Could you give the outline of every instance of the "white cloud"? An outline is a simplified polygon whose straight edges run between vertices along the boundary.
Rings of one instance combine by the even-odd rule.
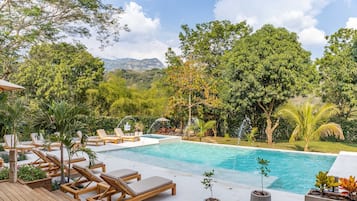
[[[350,17],[346,23],[346,28],[348,28],[357,29],[357,17]]]
[[[304,45],[321,44],[321,45],[325,44],[324,33],[323,31],[316,28],[318,22],[316,17],[326,5],[330,3],[330,0],[298,0],[300,1],[292,0],[252,0],[248,1],[244,0],[220,0],[216,3],[214,11],[215,18],[220,20],[227,19],[233,22],[238,22],[246,20],[249,25],[253,26],[255,30],[260,28],[263,24],[272,24],[279,27],[284,27],[291,31],[295,32],[299,35],[299,39]]]
[[[127,24],[130,30],[130,32],[121,31],[120,40],[119,42],[106,47],[102,50],[99,48],[100,46],[99,42],[92,38],[88,39],[78,39],[87,46],[89,52],[91,52],[94,56],[98,57],[111,59],[122,58],[134,58],[138,59],[151,58],[157,58],[164,63],[165,59],[165,53],[167,49],[171,44],[170,41],[167,42],[157,38],[160,34],[160,18],[151,18],[146,15],[143,10],[141,6],[134,2],[131,2],[124,5],[124,14],[121,15],[119,20],[121,24]]]
[[[313,27],[309,27],[311,28],[303,29],[299,34],[299,39],[302,44],[307,44],[311,45],[318,44],[324,44],[326,43],[325,36],[325,32],[320,30]]]

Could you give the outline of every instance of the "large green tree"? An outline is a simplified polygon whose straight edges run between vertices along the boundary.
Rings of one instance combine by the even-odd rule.
[[[116,8],[108,4],[104,4],[102,0],[63,0],[59,1],[47,0],[41,0],[37,1],[29,0],[0,0],[0,77],[6,78],[15,71],[20,57],[33,45],[49,41],[56,41],[60,38],[67,36],[88,36],[92,35],[102,43],[103,47],[111,41],[118,41],[120,31],[128,28],[119,23],[120,16],[124,11],[120,8]]]
[[[217,86],[212,77],[204,71],[204,64],[200,62],[194,60],[190,60],[185,62],[182,66],[176,66],[167,68],[167,82],[174,88],[174,93],[170,96],[169,101],[169,106],[173,112],[176,109],[182,109],[187,111],[188,117],[188,126],[190,126],[192,118],[192,110],[198,106],[203,105],[209,107],[214,108],[219,106],[220,102],[217,96],[218,92],[217,90]]]
[[[99,82],[103,80],[104,69],[104,65],[102,61],[88,53],[85,47],[79,44],[75,45],[64,43],[60,43],[58,44],[45,44],[32,47],[24,62],[20,63],[19,71],[15,77],[18,83],[26,87],[26,91],[30,97],[49,101],[56,100],[65,100],[76,104],[85,102],[86,98],[85,90],[98,86]]]
[[[357,59],[356,53],[357,43],[355,42],[357,39],[357,30],[353,29],[346,29],[344,28],[339,30],[335,33],[328,37],[328,44],[325,48],[324,54],[322,58],[316,61],[317,68],[319,69],[321,76],[321,81],[320,83],[323,101],[336,104],[341,112],[340,115],[347,119],[351,117],[356,112],[357,100]]]
[[[310,59],[310,53],[303,49],[297,39],[297,35],[288,31],[284,28],[276,28],[271,25],[265,25],[251,35],[238,40],[231,51],[227,52],[224,56],[222,66],[226,69],[223,74],[227,84],[228,93],[224,100],[229,104],[231,108],[252,113],[261,110],[266,122],[265,131],[269,145],[273,140],[273,133],[279,123],[278,119],[274,121],[273,114],[275,108],[284,103],[290,98],[303,93],[314,79],[317,71],[312,67]]]
[[[316,105],[306,101],[303,105],[294,105],[290,103],[287,104],[278,109],[277,114],[285,118],[292,123],[295,127],[292,133],[290,138],[290,142],[293,142],[297,139],[303,139],[305,142],[304,151],[308,151],[310,141],[315,140],[319,140],[320,136],[335,135],[337,138],[344,139],[343,132],[341,128],[338,124],[332,122],[328,122],[328,120],[339,112],[337,107],[333,104]]]
[[[221,57],[226,51],[231,49],[235,41],[247,35],[251,32],[251,28],[244,22],[233,24],[229,21],[217,21],[211,21],[206,23],[196,24],[195,28],[191,28],[187,25],[182,25],[181,27],[183,31],[179,34],[180,43],[180,47],[182,51],[184,58],[193,58],[201,63],[205,63],[207,70],[211,71],[215,68],[220,64]]]

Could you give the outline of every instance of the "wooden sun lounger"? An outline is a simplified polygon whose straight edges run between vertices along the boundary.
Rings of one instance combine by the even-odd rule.
[[[93,173],[90,169],[74,164],[73,167],[81,176],[74,182],[61,185],[61,189],[62,191],[72,193],[75,199],[79,199],[79,195],[93,191],[100,193],[100,190],[109,188],[109,185],[105,183],[102,179],[94,174]],[[113,171],[106,174],[111,175],[114,177],[118,177],[121,178],[125,181],[131,180],[134,179],[140,180],[141,179],[141,175],[136,171],[128,169],[121,169],[114,171]],[[79,185],[82,185],[82,187],[78,188]],[[96,183],[93,186],[92,183]]]
[[[116,143],[116,144],[120,142],[123,142],[123,139],[119,137],[115,136],[109,136],[107,135],[105,130],[103,129],[98,129],[97,132],[97,136],[98,134],[99,138],[107,142],[109,142]]]
[[[36,147],[40,147],[45,149],[49,149],[47,150],[52,151],[53,147],[54,148],[60,149],[59,148],[61,144],[58,142],[49,142],[47,146],[46,141],[45,143],[44,139],[38,139],[42,137],[39,136],[43,136],[36,133],[32,133],[31,132],[30,137],[31,135],[32,145]]]
[[[120,178],[116,178],[110,175],[106,174],[101,174],[101,178],[111,186],[104,192],[94,196],[87,198],[87,201],[91,201],[101,199],[107,196],[109,201],[112,195],[118,193],[122,193],[118,200],[123,200],[128,195],[129,197],[124,200],[130,201],[141,201],[155,196],[162,192],[166,191],[171,189],[171,194],[176,196],[176,184],[172,180],[165,178],[157,176],[151,177],[135,182],[130,183],[128,184]]]
[[[9,135],[8,133],[8,135],[4,135],[4,148],[7,149],[15,148],[18,152],[19,151],[24,154],[26,152],[27,152],[31,151],[35,147],[31,145],[24,145],[20,144],[17,137],[16,142],[15,142],[14,138],[15,140],[15,138],[13,134]]]
[[[128,135],[124,134],[124,133],[121,128],[114,128],[114,131],[116,135],[117,136],[121,138],[125,141],[138,141],[140,140],[140,136],[135,134],[137,133],[136,131],[134,135]]]
[[[106,143],[106,141],[100,138],[98,137],[100,136],[89,136],[86,140],[86,144],[91,145],[93,145],[98,146],[102,144],[105,145]],[[83,136],[82,132],[81,131],[77,131],[77,135],[79,138],[79,140],[81,140]]]

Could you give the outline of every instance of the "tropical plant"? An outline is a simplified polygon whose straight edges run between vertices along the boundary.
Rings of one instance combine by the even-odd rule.
[[[24,181],[32,181],[46,178],[47,176],[46,172],[41,169],[41,168],[30,165],[23,165],[18,168],[18,178],[23,180]]]
[[[205,120],[198,119],[195,121],[195,125],[196,125],[198,129],[198,133],[196,135],[199,137],[200,141],[201,141],[205,134],[208,130],[213,129],[214,129],[216,125],[216,121],[215,120],[211,120],[206,122],[203,121]]]
[[[260,176],[261,174],[261,192],[259,192],[263,195],[265,194],[264,189],[264,184],[263,179],[264,177],[268,177],[271,170],[270,170],[268,166],[270,162],[269,160],[266,160],[260,157],[257,157],[257,162],[259,166],[257,167],[257,171],[258,169]]]
[[[47,130],[52,133],[57,132],[60,134],[54,136],[55,140],[61,142],[60,150],[61,172],[61,183],[65,183],[64,168],[64,162],[63,155],[64,143],[67,143],[68,140],[73,139],[71,134],[82,129],[83,125],[78,119],[81,114],[85,114],[87,111],[83,108],[79,106],[69,104],[65,101],[58,102],[52,102],[52,104],[42,104],[41,109],[37,112],[33,118],[35,127],[42,128]]]
[[[203,174],[204,177],[202,181],[201,182],[204,186],[205,189],[209,189],[211,195],[209,199],[205,199],[208,200],[218,200],[214,198],[213,197],[213,184],[214,180],[213,179],[214,173],[214,169],[210,170],[212,171],[205,171]]]
[[[0,105],[0,114],[1,116],[0,121],[4,126],[6,130],[12,134],[14,134],[14,141],[16,142],[18,138],[18,132],[21,126],[22,126],[26,123],[24,123],[27,109],[24,99],[20,98],[18,98],[13,101],[9,101],[5,104]],[[15,146],[16,146],[16,143],[10,143]]]
[[[339,185],[339,183],[335,181],[335,177],[333,176],[327,176],[328,172],[326,171],[319,171],[317,175],[316,173],[316,178],[315,187],[317,187],[322,195],[324,195],[324,191],[327,189],[334,187],[338,187]]]
[[[357,181],[356,181],[354,176],[350,176],[347,180],[347,178],[340,178],[340,186],[347,191],[348,191],[348,195],[351,200],[355,200],[353,199],[352,199],[354,194],[356,194],[357,192]]]
[[[309,147],[309,142],[312,140],[319,140],[321,135],[333,135],[340,139],[344,139],[343,132],[340,125],[332,122],[326,123],[326,121],[333,116],[339,111],[335,105],[327,103],[321,106],[313,104],[308,101],[301,105],[294,105],[290,103],[287,104],[278,109],[277,115],[287,119],[292,123],[296,125],[292,133],[290,138],[290,142],[293,142],[297,139],[302,138],[305,142],[304,151],[308,151]]]
[[[253,127],[249,133],[247,134],[246,135],[248,142],[252,145],[253,145],[256,139],[255,138],[256,133],[257,135],[258,129],[257,127]]]
[[[75,154],[79,153],[80,152],[87,154],[87,155],[89,159],[89,164],[87,165],[91,166],[94,164],[94,160],[98,157],[96,157],[96,153],[89,148],[84,147],[82,142],[86,136],[82,135],[81,144],[76,143],[74,142],[72,137],[68,135],[65,135],[63,139],[61,141],[65,147],[67,151],[69,160],[68,165],[71,166],[71,160]],[[68,181],[66,182],[69,182],[70,178],[70,168],[67,174]]]

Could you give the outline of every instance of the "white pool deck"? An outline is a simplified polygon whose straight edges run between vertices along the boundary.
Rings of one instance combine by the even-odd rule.
[[[107,164],[107,172],[108,172],[122,168],[129,168],[139,171],[144,179],[151,176],[162,176],[173,180],[177,186],[177,193],[175,196],[171,196],[171,191],[167,191],[155,197],[147,200],[151,201],[202,201],[210,196],[209,190],[205,190],[200,182],[203,179],[202,175],[192,174],[185,170],[179,171],[171,170],[134,161],[108,156],[99,152],[130,147],[140,146],[159,143],[157,139],[141,138],[141,140],[137,142],[126,142],[118,144],[113,144],[109,143],[103,146],[88,146],[93,150],[97,152],[98,160],[100,160]],[[250,191],[261,188],[258,186],[250,186],[242,184],[229,182],[222,180],[217,180],[213,187],[214,197],[218,198],[222,201],[250,201]],[[349,175],[353,175],[357,176],[357,153],[347,152],[341,152],[328,173],[340,177],[348,177]],[[272,195],[272,201],[304,201],[304,195],[303,195],[269,189],[267,189]],[[92,194],[88,193],[81,196],[81,200],[84,200]],[[34,160],[36,158],[34,155],[30,155],[30,160]],[[59,154],[59,151],[53,151],[54,154]],[[113,196],[114,201],[118,196]],[[354,164],[350,162],[354,160]]]

